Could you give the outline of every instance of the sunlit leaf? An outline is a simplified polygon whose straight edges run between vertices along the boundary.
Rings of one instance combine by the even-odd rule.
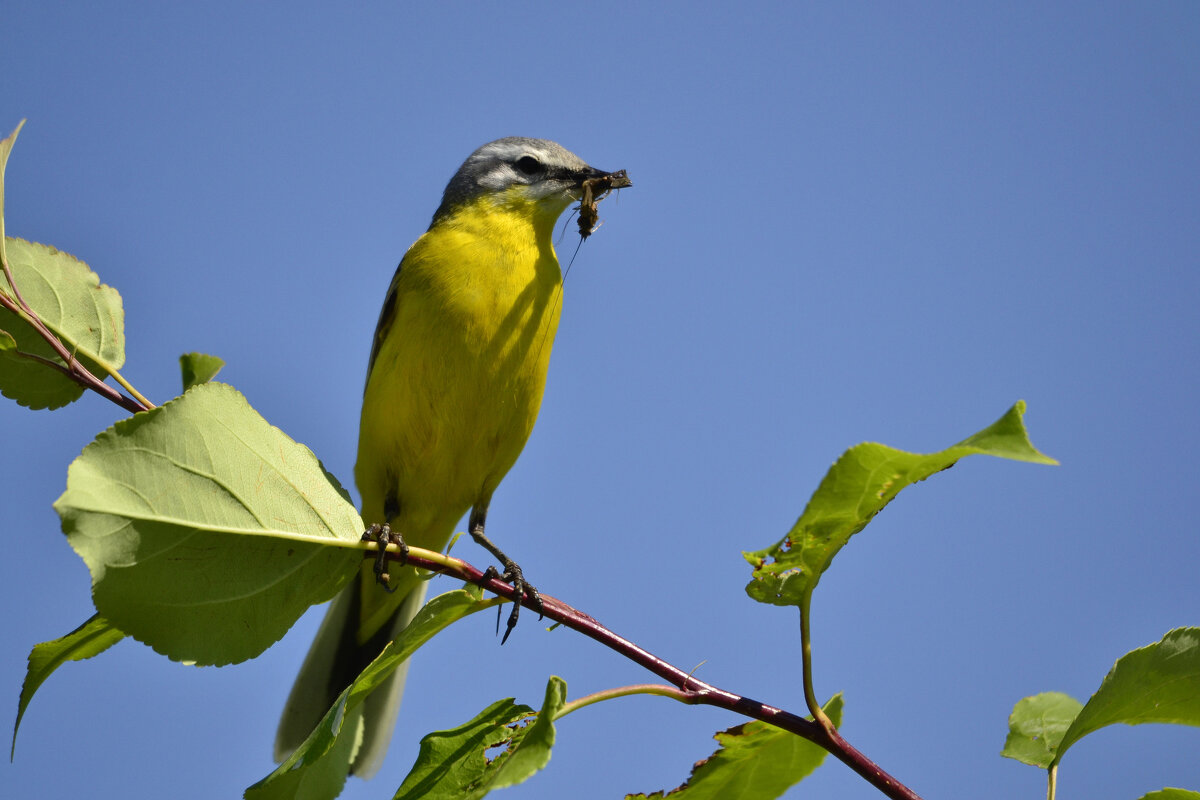
[[[1165,788],[1142,796],[1139,800],[1200,800],[1200,792],[1177,788]]]
[[[1158,642],[1132,651],[1118,659],[1097,690],[1083,707],[1063,737],[1055,760],[1059,761],[1068,748],[1084,736],[1103,727],[1118,723],[1133,725],[1148,723],[1171,723],[1195,726],[1200,725],[1200,628],[1178,628],[1169,632]]]
[[[793,528],[784,539],[767,549],[742,554],[754,568],[752,580],[745,589],[757,601],[777,605],[803,606],[825,570],[850,537],[864,528],[901,490],[951,466],[965,456],[979,454],[1045,464],[1058,463],[1033,448],[1023,424],[1024,402],[1018,402],[997,422],[956,445],[932,454],[911,453],[874,443],[859,444],[845,452],[829,470]]]
[[[1001,755],[1034,766],[1045,768],[1053,763],[1064,735],[1084,705],[1067,694],[1056,692],[1047,692],[1020,700],[1015,706],[1009,720],[1009,732]]]

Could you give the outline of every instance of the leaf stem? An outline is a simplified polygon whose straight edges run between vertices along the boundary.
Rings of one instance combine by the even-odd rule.
[[[801,636],[802,674],[803,690],[806,704],[814,719],[818,721],[828,732],[835,729],[816,698],[812,676],[810,614],[810,606],[812,593],[810,589],[802,599],[799,607]]]
[[[682,702],[714,706],[769,723],[814,742],[838,758],[886,796],[895,800],[920,800],[919,795],[897,780],[846,741],[831,724],[826,725],[742,695],[724,690],[700,680],[613,632],[588,615],[549,595],[540,593],[541,607],[526,594],[519,600],[523,606],[595,640],[669,682],[674,688],[672,696]],[[510,600],[514,600],[515,592],[512,586],[496,578],[489,577],[466,561],[411,546],[403,563],[448,574]],[[400,547],[390,544],[386,549],[388,560],[401,560]],[[364,558],[375,558],[378,546],[374,543],[363,543]],[[667,695],[665,688],[657,693]]]
[[[105,369],[114,380],[147,409],[155,408],[155,404],[150,401],[145,397],[129,382],[122,376],[118,370],[112,369],[105,365]]]
[[[1047,800],[1055,800],[1056,793],[1057,763],[1053,763],[1048,769]]]
[[[599,702],[619,697],[639,695],[652,695],[668,697],[687,704],[695,704],[692,695],[675,687],[662,684],[641,684],[613,688],[596,692],[579,698],[564,704],[555,717],[559,719],[574,711]]]

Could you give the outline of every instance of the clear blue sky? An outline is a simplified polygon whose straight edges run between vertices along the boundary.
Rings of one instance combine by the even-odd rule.
[[[221,377],[349,484],[363,374],[378,307],[396,262],[429,221],[445,182],[476,145],[507,134],[554,138],[601,168],[627,168],[636,186],[600,206],[605,226],[583,246],[571,272],[542,416],[526,451],[493,500],[488,527],[540,586],[713,684],[801,709],[797,615],[749,601],[740,550],[762,548],[785,533],[833,458],[862,439],[929,451],[960,441],[1024,397],[1033,438],[1061,467],[973,459],[906,492],[839,556],[816,594],[814,629],[817,693],[846,692],[846,737],[927,798],[1043,797],[1043,774],[999,757],[1011,705],[1026,694],[1059,689],[1086,700],[1118,655],[1199,619],[1195,512],[1200,376],[1200,7],[1193,3],[965,4],[730,4],[354,4],[336,12],[320,4],[8,2],[1,15],[0,128],[28,119],[8,171],[7,230],[81,256],[125,297],[129,379],[159,403],[177,393],[179,353],[204,350],[228,360]],[[230,798],[268,772],[275,719],[321,613],[314,610],[261,659],[235,667],[199,670],[171,663],[132,641],[54,674],[29,707],[13,764],[0,767],[0,796]],[[65,544],[52,509],[72,457],[121,412],[93,396],[53,415],[0,404],[7,551],[0,567],[0,689],[13,713],[29,647],[67,632],[92,613],[86,569]],[[651,677],[566,630],[547,634],[529,618],[502,650],[487,619],[472,618],[419,654],[388,765],[373,782],[352,781],[344,798],[389,798],[410,764],[421,733],[458,724],[503,695],[537,705],[548,674],[562,675],[574,696]],[[506,798],[612,797],[676,786],[735,716],[635,697],[567,717],[549,768]],[[1107,730],[1078,744],[1063,764],[1060,791],[1075,798],[1133,798],[1168,784],[1200,789],[1200,730],[1145,726]],[[834,761],[788,796],[862,798],[878,795]]]

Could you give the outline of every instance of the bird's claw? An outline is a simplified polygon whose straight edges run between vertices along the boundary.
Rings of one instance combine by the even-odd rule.
[[[388,523],[371,525],[362,535],[362,541],[377,543],[378,549],[373,569],[376,576],[376,580],[389,593],[396,590],[390,585],[390,576],[387,570],[387,560],[386,547],[391,544],[397,545],[400,551],[400,561],[402,565],[406,562],[408,554],[408,547],[399,533],[392,531]]]
[[[510,584],[514,589],[513,606],[507,621],[501,644],[505,643],[516,626],[523,600],[527,598],[533,603],[539,614],[539,620],[543,615],[543,604],[539,593],[536,588],[525,580],[521,569],[514,561],[506,560],[503,575],[493,566],[489,566],[484,573],[485,577],[498,579]],[[499,629],[499,617],[496,624]]]

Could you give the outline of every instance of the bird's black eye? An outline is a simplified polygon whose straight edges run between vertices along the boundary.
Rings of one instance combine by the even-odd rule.
[[[541,168],[540,162],[534,157],[530,155],[526,155],[518,159],[515,165],[520,172],[527,176],[531,176],[539,172]]]

